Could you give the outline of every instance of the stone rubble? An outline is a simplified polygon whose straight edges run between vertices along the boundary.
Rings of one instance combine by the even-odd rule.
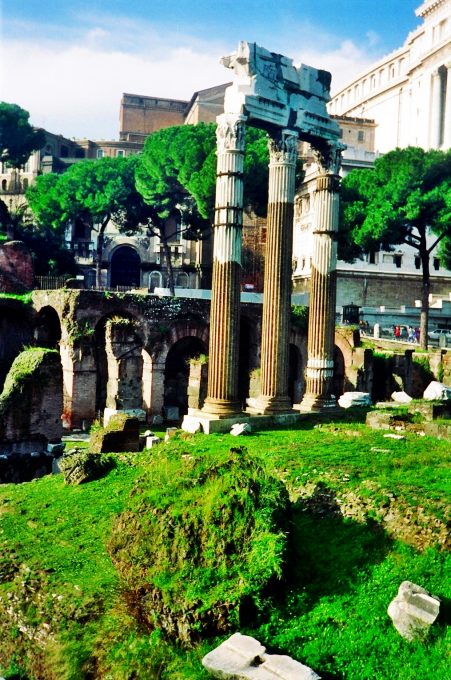
[[[358,406],[371,406],[372,403],[370,394],[366,392],[359,392],[345,392],[338,400],[339,405],[344,408],[348,408]]]
[[[265,647],[255,639],[249,636],[236,633],[227,640],[206,655],[202,660],[202,666],[215,678],[235,680],[320,680],[320,678],[313,670],[288,656],[267,654]]]
[[[401,636],[410,641],[418,637],[430,627],[436,620],[440,611],[440,601],[438,597],[433,596],[420,586],[408,581],[403,581],[400,586],[397,595],[388,607],[388,614],[392,620],[395,627]]]
[[[424,392],[423,398],[427,400],[437,400],[444,401],[451,400],[451,387],[445,385],[437,381],[432,381],[428,386]]]
[[[237,436],[251,433],[252,431],[251,425],[248,423],[237,423],[232,426],[232,427],[230,431],[230,435]]]
[[[412,397],[411,397],[404,391],[396,391],[391,394],[391,399],[396,402],[399,403],[409,403],[412,401]]]

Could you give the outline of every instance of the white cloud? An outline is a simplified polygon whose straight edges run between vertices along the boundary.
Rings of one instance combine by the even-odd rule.
[[[62,27],[59,32],[34,25],[22,26],[11,34],[16,37],[3,40],[4,79],[1,98],[20,105],[29,111],[32,123],[68,137],[117,138],[120,99],[123,92],[183,99],[189,99],[194,91],[228,81],[231,74],[219,64],[219,57],[234,50],[236,45],[226,45],[213,38],[209,44],[188,36],[161,30],[149,24],[98,16],[86,28]],[[310,26],[302,26],[302,32],[278,38],[275,46],[269,46],[294,58],[295,63],[301,62],[332,71],[332,84],[335,91],[374,60],[370,55],[350,41],[338,42]],[[308,40],[299,40],[299,35],[307,35]]]

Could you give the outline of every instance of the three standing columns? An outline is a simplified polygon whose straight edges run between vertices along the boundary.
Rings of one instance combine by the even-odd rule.
[[[245,144],[245,116],[239,115],[222,114],[217,120],[217,173],[213,257],[212,291],[210,332],[208,383],[207,397],[202,412],[218,417],[227,417],[241,412],[241,403],[238,396],[238,372],[240,304],[241,250],[243,214],[243,179]]]
[[[340,183],[339,172],[341,161],[341,147],[337,145],[328,145],[321,150],[316,150],[315,155],[319,172],[314,199],[315,203],[315,222],[313,232],[313,253],[311,267],[311,281],[308,334],[308,357],[306,373],[306,391],[300,406],[301,410],[322,410],[336,405],[336,400],[333,394],[333,376],[334,362],[333,358],[335,327],[337,238],[339,215],[339,195]]]
[[[265,262],[261,357],[261,393],[257,399],[249,401],[249,412],[267,414],[290,411],[292,407],[288,394],[289,336],[291,317],[293,215],[296,167],[298,152],[298,136],[294,131],[282,130],[276,136],[270,137],[268,142],[270,155],[267,225],[267,241]]]

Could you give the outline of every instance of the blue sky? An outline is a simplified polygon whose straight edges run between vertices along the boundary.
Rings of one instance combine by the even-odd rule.
[[[193,92],[229,80],[231,74],[219,64],[219,57],[234,51],[239,40],[255,41],[273,51],[281,52],[295,61],[330,70],[332,74],[332,90],[337,89],[372,63],[403,44],[408,33],[420,24],[414,13],[421,0],[260,0],[127,0],[17,0],[3,3],[1,16],[3,77],[0,81],[0,98],[9,101],[14,101],[30,111],[32,123],[69,137],[117,138],[119,103],[123,92],[189,99]]]

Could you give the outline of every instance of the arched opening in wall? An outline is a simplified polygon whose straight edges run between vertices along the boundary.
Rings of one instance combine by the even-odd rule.
[[[34,339],[37,346],[53,349],[58,349],[61,338],[61,326],[59,316],[54,308],[46,306],[39,311],[34,331]]]
[[[149,280],[148,289],[150,293],[154,292],[155,288],[162,287],[162,276],[161,272],[157,271],[152,271],[149,276]]]
[[[250,373],[251,369],[250,362],[250,352],[251,338],[252,336],[250,322],[247,318],[241,317],[240,322],[239,355],[238,391],[238,397],[244,408],[246,404],[246,401],[249,396],[250,382]]]
[[[110,283],[111,287],[125,286],[135,287],[139,287],[140,283],[140,267],[141,261],[138,252],[133,248],[129,246],[121,246],[115,250],[111,258],[110,269]]]
[[[185,288],[185,289],[189,288],[189,275],[185,272],[181,272],[177,274],[175,286],[181,288]]]
[[[344,392],[345,380],[345,366],[344,357],[342,351],[335,344],[334,349],[333,358],[334,362],[333,385],[333,393],[337,398],[341,396]]]
[[[300,403],[304,391],[302,357],[299,348],[293,344],[289,344],[289,361],[288,384],[288,394],[292,404],[296,404]]]
[[[172,346],[167,355],[165,366],[164,399],[164,408],[166,413],[166,417],[171,420],[176,420],[187,413],[188,407],[189,360],[207,352],[207,348],[203,342],[197,338],[192,336],[188,336],[179,340]]]
[[[25,316],[18,310],[2,310],[0,317],[0,393],[2,392],[6,376],[14,360],[27,344],[29,344],[32,338],[32,330]]]
[[[5,179],[3,179],[1,185],[2,191],[6,191],[7,189],[7,180]]]

